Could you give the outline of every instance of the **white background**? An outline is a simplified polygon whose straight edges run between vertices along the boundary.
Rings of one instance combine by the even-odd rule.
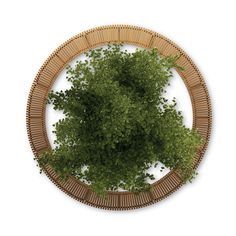
[[[98,1],[60,1],[0,0],[0,63],[1,67],[0,80],[0,104],[1,108],[0,125],[1,150],[0,155],[0,235],[6,236],[10,235],[104,235],[155,235],[179,235],[183,236],[192,235],[235,235],[236,189],[235,120],[235,94],[236,78],[235,74],[236,56],[236,6],[233,0],[216,1],[205,0],[191,1],[187,0],[169,1],[148,0],[142,1],[108,1],[102,0]],[[199,175],[193,184],[188,184],[167,199],[159,203],[142,209],[123,212],[115,212],[96,209],[73,200],[60,191],[44,176],[40,175],[33,158],[26,134],[25,115],[27,97],[34,77],[42,63],[53,50],[67,39],[80,32],[94,27],[109,24],[132,24],[145,27],[158,32],[172,39],[190,55],[201,71],[207,83],[212,100],[213,114],[213,128],[211,140],[207,153],[199,168]]]

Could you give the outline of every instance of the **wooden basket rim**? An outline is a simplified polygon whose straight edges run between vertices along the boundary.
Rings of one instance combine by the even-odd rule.
[[[141,27],[128,25],[108,25],[91,29],[78,34],[66,41],[55,50],[42,65],[33,82],[28,99],[26,115],[27,131],[31,147],[35,156],[38,157],[39,153],[46,149],[50,149],[50,144],[48,140],[45,123],[45,102],[48,92],[58,75],[68,62],[82,53],[98,46],[105,45],[110,42],[131,44],[147,48],[156,47],[162,55],[169,55],[178,52],[181,62],[189,68],[186,72],[177,71],[185,83],[191,99],[193,111],[193,127],[199,129],[203,135],[205,140],[204,144],[196,155],[195,168],[198,166],[208,145],[211,130],[212,116],[209,94],[206,85],[200,72],[188,55],[178,46],[173,42],[160,34],[150,30]],[[48,167],[45,172],[51,181],[64,192],[73,198],[89,205],[103,209],[118,210],[125,210],[138,208],[146,206],[162,200],[181,187],[183,184],[180,177],[177,172],[172,171],[162,178],[153,184],[156,192],[142,193],[139,197],[129,192],[108,192],[109,199],[105,200],[95,196],[88,186],[72,178],[66,183],[62,183],[52,169]],[[77,42],[79,40],[87,46],[81,47]]]

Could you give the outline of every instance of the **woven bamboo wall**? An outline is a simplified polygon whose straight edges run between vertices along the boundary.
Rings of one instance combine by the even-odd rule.
[[[194,164],[196,169],[201,160],[207,146],[210,135],[211,125],[211,109],[209,97],[207,89],[203,79],[198,69],[184,51],[171,41],[157,33],[143,28],[126,25],[112,25],[92,29],[79,34],[68,40],[53,52],[41,67],[33,83],[29,96],[27,108],[27,127],[28,135],[33,152],[36,157],[43,151],[51,149],[48,139],[45,124],[45,111],[47,95],[58,75],[66,65],[70,61],[82,53],[92,48],[112,42],[121,42],[148,48],[156,47],[162,55],[181,55],[178,60],[178,64],[186,69],[183,71],[177,71],[180,75],[185,83],[192,101],[193,115],[193,127],[197,128],[204,140],[204,143],[196,155]],[[157,202],[166,197],[181,187],[182,182],[177,172],[172,171],[158,181],[154,183],[152,192],[144,192],[138,195],[128,192],[108,192],[108,197],[105,199],[97,197],[95,193],[91,191],[89,187],[72,177],[66,182],[60,182],[57,175],[49,165],[45,171],[48,177],[64,192],[75,199],[90,205],[101,208],[116,210],[124,210],[138,208]]]

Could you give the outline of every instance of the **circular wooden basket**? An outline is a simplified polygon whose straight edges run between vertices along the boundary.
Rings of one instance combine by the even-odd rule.
[[[120,42],[147,48],[157,48],[160,53],[164,56],[171,55],[181,55],[177,62],[180,66],[184,67],[185,71],[180,71],[176,69],[183,80],[188,90],[191,99],[193,111],[193,128],[196,128],[204,140],[204,143],[195,155],[194,167],[196,168],[201,160],[207,146],[210,134],[211,126],[211,107],[207,89],[203,79],[199,71],[193,62],[181,48],[171,41],[158,33],[139,27],[127,25],[110,25],[96,28],[86,31],[75,36],[64,43],[52,53],[42,66],[37,75],[34,81],[29,95],[27,109],[27,129],[30,142],[34,154],[37,158],[41,152],[51,149],[48,139],[45,124],[45,111],[47,95],[58,75],[70,61],[79,55],[92,48],[110,43],[116,43]],[[107,198],[100,198],[85,184],[71,177],[65,182],[59,180],[58,176],[50,166],[46,166],[45,172],[52,182],[57,185],[60,189],[73,198],[89,205],[101,208],[116,210],[124,210],[138,208],[160,201],[178,189],[183,184],[180,177],[176,171],[171,171],[165,176],[153,184],[153,190],[149,192],[143,192],[137,195],[130,192],[108,192]]]

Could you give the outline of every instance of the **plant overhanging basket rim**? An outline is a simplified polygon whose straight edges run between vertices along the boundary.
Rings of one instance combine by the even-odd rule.
[[[196,128],[204,139],[204,143],[197,153],[195,158],[194,167],[196,169],[200,162],[207,147],[210,136],[212,120],[212,115],[209,94],[206,85],[200,72],[188,55],[178,46],[173,42],[160,34],[142,27],[127,25],[108,25],[91,29],[74,36],[65,42],[54,51],[42,65],[33,82],[28,99],[26,115],[27,130],[28,136],[32,150],[36,159],[42,151],[51,149],[47,134],[45,123],[45,111],[47,95],[58,75],[71,60],[90,49],[110,43],[122,43],[134,45],[145,48],[157,48],[160,54],[165,56],[170,55],[181,55],[177,62],[179,65],[185,67],[184,72],[176,69],[183,80],[188,90],[191,100],[193,112],[193,127]],[[64,192],[73,198],[79,201],[92,206],[104,209],[117,210],[125,210],[138,208],[146,206],[162,200],[181,187],[183,184],[180,177],[176,171],[171,171],[153,184],[153,191],[149,192],[143,192],[138,195],[130,192],[115,192],[109,191],[106,199],[98,197],[88,186],[72,177],[66,182],[60,181],[57,175],[50,166],[46,166],[45,172],[51,181]]]

